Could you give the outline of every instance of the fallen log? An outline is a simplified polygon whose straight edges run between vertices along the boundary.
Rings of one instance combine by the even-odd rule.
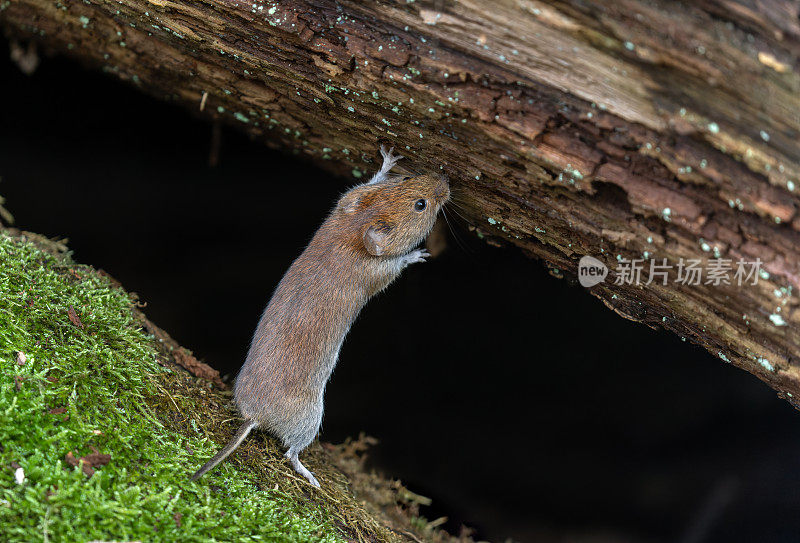
[[[452,179],[458,212],[481,238],[514,245],[546,264],[556,276],[579,277],[581,256],[598,259],[578,279],[609,269],[608,277],[588,290],[615,312],[653,327],[664,327],[759,377],[799,408],[800,390],[800,144],[800,21],[796,1],[705,0],[679,6],[665,0],[579,1],[490,0],[428,1],[251,1],[87,0],[83,1],[5,0],[0,1],[0,24],[9,39],[37,43],[40,53],[66,55],[131,83],[147,93],[192,109],[209,120],[235,125],[270,146],[302,154],[329,171],[359,179],[374,169],[378,142],[389,142],[407,156],[407,165],[420,170],[440,169]]]

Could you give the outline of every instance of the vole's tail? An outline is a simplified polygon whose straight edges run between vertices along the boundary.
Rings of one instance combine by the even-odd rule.
[[[191,476],[190,480],[196,480],[212,469],[236,449],[256,425],[256,421],[248,420],[241,425],[232,439],[215,455],[195,473]]]

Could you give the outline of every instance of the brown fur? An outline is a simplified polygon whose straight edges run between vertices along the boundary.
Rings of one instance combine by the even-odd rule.
[[[340,347],[353,321],[368,300],[391,283],[408,264],[423,261],[427,253],[413,250],[431,230],[441,207],[449,197],[449,186],[445,177],[430,175],[403,178],[389,177],[385,174],[397,158],[383,150],[385,165],[371,182],[356,186],[344,194],[301,255],[296,259],[278,285],[258,324],[244,365],[235,383],[234,398],[247,426],[266,429],[280,439],[288,449],[287,455],[297,470],[316,485],[316,480],[300,463],[296,456],[316,437],[322,418],[324,389],[337,360]],[[415,211],[415,203],[421,199],[428,201],[423,211]],[[198,471],[197,477],[211,468],[213,464]]]

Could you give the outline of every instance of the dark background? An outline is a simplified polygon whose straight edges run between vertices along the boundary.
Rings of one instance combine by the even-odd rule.
[[[623,320],[578,286],[549,276],[541,265],[510,249],[490,248],[456,224],[463,248],[451,236],[448,249],[440,258],[412,267],[386,292],[371,302],[353,327],[328,390],[322,439],[337,442],[363,431],[381,440],[371,453],[371,465],[435,500],[426,517],[449,516],[452,531],[466,522],[480,538],[549,541],[675,541],[680,542],[797,541],[800,530],[800,416],[760,381],[674,336]],[[33,77],[24,76],[10,63],[5,43],[0,50],[0,191],[21,228],[68,239],[78,261],[104,269],[147,302],[146,314],[211,365],[233,376],[242,362],[254,326],[276,283],[319,225],[335,199],[353,180],[334,178],[298,157],[273,152],[233,131],[224,128],[219,166],[208,167],[211,126],[183,109],[156,101],[121,83],[62,59],[45,59]]]

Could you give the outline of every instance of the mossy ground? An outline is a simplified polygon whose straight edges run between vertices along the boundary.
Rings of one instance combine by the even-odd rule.
[[[186,477],[202,457],[212,454],[215,445],[195,431],[178,436],[159,419],[153,400],[165,392],[160,381],[173,371],[160,365],[151,339],[136,325],[128,295],[91,271],[65,263],[29,244],[3,236],[0,240],[0,369],[0,466],[0,530],[9,541],[83,541],[97,539],[164,541],[237,541],[260,540],[335,541],[340,539],[333,523],[320,508],[307,505],[279,490],[260,489],[230,468],[220,470],[213,490],[208,480],[191,484]],[[69,451],[77,458],[92,452],[91,446],[112,458],[89,478],[79,467],[70,467],[64,460]],[[20,366],[13,352],[22,351],[28,360]],[[24,471],[25,482],[16,482],[17,465]]]
[[[399,485],[363,472],[357,458],[359,445],[311,447],[304,460],[323,482],[322,490],[313,489],[287,466],[275,441],[260,433],[249,439],[230,459],[196,483],[187,478],[231,436],[238,423],[226,392],[172,364],[170,352],[177,346],[144,330],[153,326],[134,308],[131,296],[89,267],[77,265],[59,250],[42,251],[39,246],[0,232],[0,533],[3,541],[78,541],[101,540],[187,541],[342,541],[450,540],[450,536],[418,516],[418,504],[425,501]],[[110,455],[110,463],[96,467],[91,477],[65,460],[70,452],[76,459],[93,452]],[[15,352],[22,351],[28,359],[22,364],[17,362]],[[20,467],[26,479],[17,482]]]

